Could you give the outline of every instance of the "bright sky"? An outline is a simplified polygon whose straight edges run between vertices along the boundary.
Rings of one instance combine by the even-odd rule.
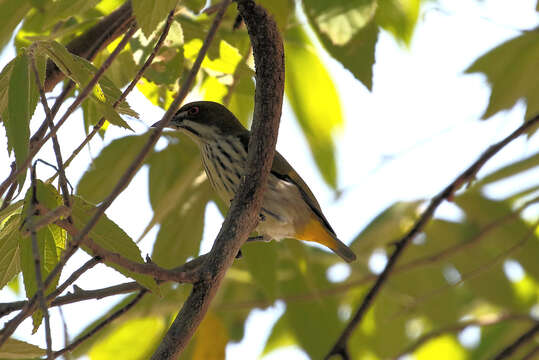
[[[525,109],[522,104],[487,121],[478,121],[488,102],[490,90],[482,75],[462,75],[463,71],[479,56],[500,43],[519,34],[520,30],[534,28],[539,22],[535,0],[501,1],[441,0],[424,8],[410,48],[406,49],[396,43],[390,35],[382,32],[377,45],[373,92],[369,93],[352,75],[339,64],[326,56],[324,60],[333,75],[341,96],[346,125],[337,138],[339,186],[345,192],[338,200],[324,184],[315,167],[307,146],[287,104],[285,104],[277,148],[306,180],[318,198],[327,217],[343,241],[350,242],[371,219],[395,201],[432,197],[478,157],[490,144],[501,139],[521,124]],[[130,185],[106,213],[136,240],[152,216],[146,192],[147,186],[147,169],[142,169]],[[233,359],[253,359],[259,357],[271,328],[285,308],[279,301],[273,309],[252,312],[247,323],[246,336],[241,343],[227,346],[227,357]],[[118,297],[63,306],[71,335],[75,335],[93,319],[118,301]],[[533,153],[539,149],[539,135],[529,141],[521,137],[508,146],[485,166],[479,176],[502,165]],[[163,111],[151,105],[142,95],[134,93],[127,100],[141,115],[142,122],[131,124],[137,133],[145,132],[149,125],[160,119]],[[59,133],[64,158],[82,141],[82,123],[79,111]],[[100,265],[101,272],[91,271],[77,282],[82,288],[91,289],[107,286],[124,281],[124,277]],[[215,206],[208,206],[202,253],[208,250],[219,229],[221,217]],[[488,196],[502,196],[525,183],[538,182],[538,170],[520,176],[517,182],[496,184],[488,188]],[[74,185],[90,161],[90,152],[84,150],[79,158],[68,170],[68,177]],[[31,325],[27,320],[15,333],[16,337],[40,345],[45,343],[42,329],[30,337]],[[6,177],[10,160],[6,156],[5,131],[0,126],[0,180]],[[64,344],[58,311],[54,308],[52,315],[54,347],[59,348]],[[282,358],[307,359],[306,355],[296,350],[287,349],[265,356],[264,360],[274,360]],[[444,204],[436,215],[455,219],[460,213],[453,205]],[[70,260],[63,274],[69,274],[87,259],[87,255],[79,255]],[[156,233],[155,228],[140,244],[143,255],[149,253]],[[105,145],[115,138],[128,135],[124,130],[110,128],[105,137]],[[0,302],[17,300],[11,290],[0,291]],[[40,157],[55,163],[50,144]],[[15,55],[11,49],[0,57],[2,67]],[[97,140],[91,144],[91,155],[96,156],[103,145]],[[38,177],[45,178],[52,172],[41,165],[38,169]],[[346,270],[335,270],[336,277],[346,276]],[[40,109],[33,128],[43,117]],[[535,207],[528,210],[538,214],[539,210]],[[373,268],[380,268],[383,258]]]

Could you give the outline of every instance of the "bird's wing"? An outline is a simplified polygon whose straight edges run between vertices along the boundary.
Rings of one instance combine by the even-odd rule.
[[[313,212],[322,222],[332,234],[336,237],[335,232],[324,215],[316,198],[308,186],[300,176],[280,153],[276,151],[275,154],[271,172],[273,175],[282,180],[293,184],[297,187],[306,203],[307,203]],[[250,133],[246,131],[238,134],[246,152],[247,151]]]
[[[271,173],[280,179],[294,184],[299,190],[303,198],[312,210],[320,219],[333,235],[337,235],[325,217],[316,198],[308,186],[296,171],[292,167],[282,155],[276,151],[272,167]]]

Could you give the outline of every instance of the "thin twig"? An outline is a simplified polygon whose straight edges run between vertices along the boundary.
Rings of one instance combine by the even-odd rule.
[[[240,248],[256,225],[266,182],[272,164],[282,108],[284,85],[284,54],[282,40],[275,23],[262,7],[249,0],[238,0],[238,9],[247,26],[253,49],[256,67],[256,80],[255,103],[252,132],[249,143],[248,156],[245,173],[220,232],[215,241],[204,266],[202,280],[194,284],[192,291],[151,359],[156,360],[165,360],[178,358],[189,342],[205,315],[214,297],[227,270],[233,262]],[[213,29],[216,21],[225,11],[228,1],[224,0],[214,22]]]
[[[532,340],[539,331],[539,321],[536,321],[535,325],[533,326],[527,331],[520,336],[512,343],[507,346],[494,357],[493,356],[493,360],[500,360],[504,359],[508,357],[512,354],[521,346]]]
[[[173,281],[179,283],[195,283],[198,279],[198,272],[179,272],[162,268],[153,263],[141,263],[133,261],[124,257],[120,254],[109,251],[96,243],[91,238],[85,237],[84,239],[84,243],[94,254],[96,256],[100,257],[103,261],[113,263],[121,266],[133,272],[150,276],[157,280],[166,281]],[[74,238],[78,237],[80,233],[78,229],[71,223],[65,220],[58,220],[54,223],[63,228]]]
[[[47,359],[52,360],[52,343],[49,314],[45,298],[45,291],[41,269],[41,259],[36,230],[33,225],[34,221],[33,219],[35,211],[35,207],[38,202],[37,198],[36,179],[36,169],[34,164],[31,170],[31,179],[32,193],[29,218],[27,219],[29,224],[32,246],[32,250],[34,261],[34,265],[37,289],[36,294],[40,307],[43,313],[45,328],[45,334],[47,349]],[[43,247],[45,247],[44,243]]]
[[[69,190],[68,190],[66,174],[65,174],[61,152],[60,146],[58,140],[57,135],[53,134],[51,137],[54,151],[60,176],[59,183],[62,194],[64,205],[69,209],[71,203]],[[46,118],[51,132],[53,131],[54,125],[51,111],[48,105],[45,93],[39,77],[39,73],[36,66],[34,55],[32,53],[30,57],[31,62],[30,62],[34,75],[36,85],[39,91],[41,103],[45,112]],[[67,220],[72,221],[70,215]]]
[[[501,141],[489,147],[476,161],[441,192],[432,199],[428,207],[414,225],[412,229],[400,240],[395,245],[395,250],[390,257],[382,273],[378,276],[377,280],[365,296],[360,306],[341,334],[334,345],[324,359],[328,359],[333,355],[339,355],[345,360],[350,358],[347,348],[348,339],[359,324],[376,296],[392,271],[407,245],[420,233],[433,216],[435,211],[444,200],[450,199],[453,195],[462,185],[472,181],[479,170],[485,163],[504,147],[539,122],[539,114],[527,121],[512,133]]]
[[[64,354],[73,350],[85,341],[92,337],[106,326],[125,313],[140,301],[147,292],[148,291],[144,289],[139,291],[139,292],[130,302],[107,317],[100,323],[90,331],[76,340],[68,346],[58,351],[54,352],[53,358],[56,358]]]
[[[61,306],[59,306],[58,309],[59,314],[62,322],[64,338],[64,347],[66,347],[69,345],[70,339],[66,318],[65,317]],[[64,357],[67,360],[71,359],[71,355],[65,352]]]
[[[34,148],[30,150],[30,154],[21,167],[13,175],[9,177],[0,186],[0,190],[6,183],[10,184],[16,177],[20,173],[28,166],[35,155],[43,145],[51,136],[55,134],[65,121],[83,100],[88,96],[103,74],[119,53],[125,46],[134,33],[136,29],[133,25],[118,45],[105,61],[87,85],[80,93],[54,128],[47,135],[37,142]],[[18,326],[31,312],[31,310],[35,303],[35,296],[27,304],[19,314],[5,324],[4,328],[0,332],[0,348],[4,343],[10,337]],[[69,258],[71,257],[78,247],[73,241],[63,255],[58,263],[49,274],[44,282],[44,286],[48,287],[59,273]]]
[[[11,185],[6,196],[3,201],[1,208],[0,206],[0,211],[3,210],[9,206],[14,194],[17,187],[17,183],[13,182]],[[14,173],[16,169],[16,164],[14,161],[11,165],[11,173]],[[1,198],[1,193],[0,196]]]
[[[92,268],[99,263],[103,261],[97,256],[89,260],[79,268],[72,273],[63,283],[47,296],[47,301],[50,302],[57,298],[66,288],[72,284],[83,274],[87,271]]]
[[[536,229],[539,225],[539,221],[537,221],[530,229],[522,239],[488,261],[461,275],[460,280],[440,287],[429,292],[416,299],[410,304],[406,306],[406,310],[388,316],[388,320],[392,320],[409,312],[418,307],[418,306],[450,289],[462,284],[467,281],[484,273],[507,258],[521,247],[525,245],[534,234]]]
[[[160,37],[157,42],[152,52],[137,73],[134,78],[120,96],[114,103],[112,107],[115,108],[122,102],[133,89],[141,78],[146,70],[152,63],[155,57],[165,40],[167,36],[174,18],[174,11],[171,11],[168,16],[164,27]],[[102,117],[94,126],[92,130],[78,147],[73,152],[65,163],[65,167],[67,168],[73,160],[92,139],[102,127],[106,119]],[[58,174],[57,172],[55,175],[48,180],[49,183],[53,181]]]

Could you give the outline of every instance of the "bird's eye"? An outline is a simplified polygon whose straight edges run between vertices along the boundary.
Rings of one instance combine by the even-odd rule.
[[[197,115],[199,112],[199,107],[195,106],[191,107],[188,111],[188,114],[192,116],[195,115]]]

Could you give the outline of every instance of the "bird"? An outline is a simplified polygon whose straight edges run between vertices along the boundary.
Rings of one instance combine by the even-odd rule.
[[[347,262],[353,262],[357,257],[348,246],[338,239],[333,229],[324,215],[315,196],[301,177],[280,153],[276,151],[263,197],[260,213],[260,220],[255,230],[259,236],[252,238],[267,241],[290,238],[318,243],[328,248]],[[230,203],[238,190],[246,164],[250,131],[246,129],[231,111],[217,102],[205,101],[195,101],[183,105],[174,115],[166,127],[170,129],[181,131],[190,137],[199,147],[205,172],[213,188],[225,203]],[[164,119],[151,126],[158,127]]]

